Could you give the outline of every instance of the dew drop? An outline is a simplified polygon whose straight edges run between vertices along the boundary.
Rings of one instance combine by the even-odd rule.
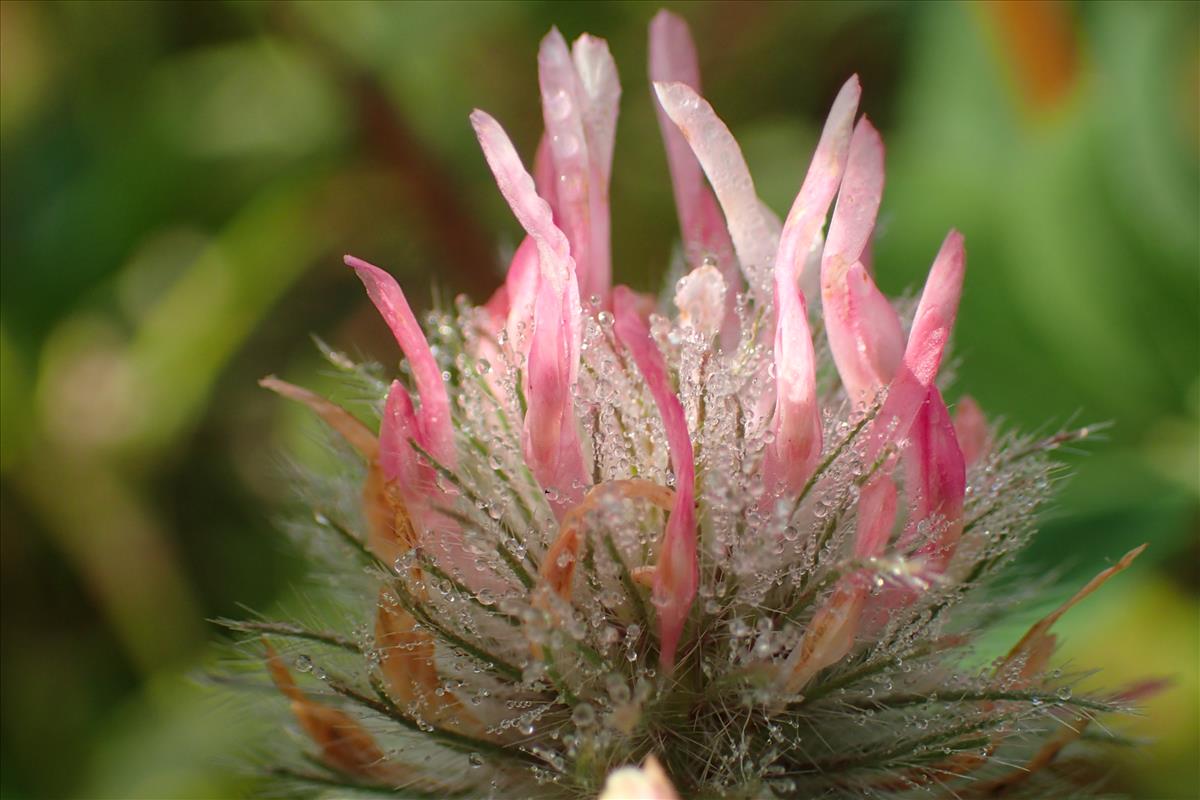
[[[594,707],[588,703],[581,703],[573,709],[571,716],[572,720],[577,727],[589,727],[595,723],[596,717],[596,713]]]
[[[567,118],[572,112],[572,101],[568,92],[564,89],[558,89],[549,95],[546,99],[546,111],[548,116],[553,120],[561,121]]]

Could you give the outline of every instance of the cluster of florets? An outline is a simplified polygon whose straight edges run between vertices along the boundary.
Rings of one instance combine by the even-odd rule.
[[[759,797],[884,796],[942,789],[955,796],[1061,792],[1073,762],[1055,759],[1096,713],[1121,706],[1120,699],[1071,696],[1071,678],[1049,667],[1057,616],[1129,562],[1131,553],[991,663],[969,650],[971,640],[1005,608],[988,600],[995,575],[1027,539],[1054,478],[1047,452],[1086,431],[1039,439],[995,433],[969,398],[948,409],[938,374],[953,326],[964,274],[963,238],[953,231],[942,244],[917,302],[898,310],[874,286],[868,251],[883,188],[883,142],[858,108],[860,85],[853,77],[838,92],[797,200],[782,224],[760,201],[733,137],[700,95],[696,55],[684,23],[662,12],[650,27],[650,72],[680,218],[683,243],[673,291],[660,301],[610,283],[608,188],[620,88],[606,43],[585,35],[569,47],[556,30],[544,38],[537,62],[546,130],[531,177],[496,120],[477,110],[471,121],[502,193],[526,232],[503,286],[487,304],[435,313],[423,330],[390,274],[349,258],[405,356],[400,380],[328,354],[373,399],[367,421],[305,390],[270,377],[263,385],[309,405],[360,457],[336,476],[308,478],[311,517],[292,526],[318,547],[358,622],[351,634],[293,623],[237,622],[231,627],[265,634],[269,673],[317,750],[307,758],[284,758],[274,771],[296,784],[416,796],[565,797],[596,795],[615,768],[647,762],[644,770],[617,770],[605,796]],[[303,689],[288,666],[320,680]]]

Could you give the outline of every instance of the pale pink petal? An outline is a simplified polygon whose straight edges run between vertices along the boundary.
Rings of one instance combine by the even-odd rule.
[[[642,768],[630,766],[620,768],[608,774],[599,800],[679,800],[679,797],[666,774],[653,756],[648,756]]]
[[[970,395],[965,395],[958,401],[954,421],[955,432],[966,463],[969,467],[989,452],[991,445],[991,433],[986,419],[978,403]]]
[[[589,157],[597,171],[606,184],[611,175],[619,101],[621,90],[616,65],[605,40],[584,33],[572,45],[571,53],[585,101],[583,117],[589,148]]]
[[[883,188],[883,145],[878,133],[864,117],[856,127],[851,141],[849,161],[825,245],[821,268],[822,301],[830,349],[848,396],[857,407],[869,406],[880,391],[894,379],[904,351],[904,337],[898,316],[888,300],[881,294],[860,261],[874,226]]]
[[[652,20],[649,31],[649,78],[652,84],[677,82],[688,86],[698,94],[701,90],[699,64],[694,44],[687,25],[681,17],[661,9]],[[655,108],[664,142],[685,244],[691,244],[697,237],[694,208],[707,191],[700,165],[683,135],[656,99]]]
[[[552,210],[553,215],[557,218],[558,210],[557,194],[555,185],[556,181],[554,166],[549,146],[548,138],[544,133],[539,141],[535,155],[533,176],[537,193],[546,201]]]
[[[566,234],[576,266],[578,283],[583,297],[597,296],[606,303],[611,281],[610,222],[608,195],[620,88],[615,65],[604,40],[588,36],[579,38],[570,52],[558,29],[553,29],[542,41],[538,59],[544,123],[554,178],[555,218]]]
[[[438,486],[435,469],[426,461],[421,459],[409,443],[417,438],[417,420],[409,393],[400,382],[394,380],[389,389],[379,430],[379,466],[391,491],[397,492],[408,519],[427,554],[443,569],[457,576],[472,588],[505,589],[505,581],[493,573],[480,571],[475,568],[476,556],[465,548],[459,523],[439,510],[439,506],[453,506],[455,492],[451,488]]]
[[[576,428],[572,394],[578,370],[581,331],[580,308],[574,268],[567,239],[554,223],[549,206],[539,197],[510,140],[493,118],[478,109],[470,116],[486,158],[501,191],[515,215],[537,246],[538,267],[528,357],[524,375],[527,407],[522,439],[527,461],[542,487],[552,493],[552,504],[560,515],[579,500],[586,480],[578,432]]]
[[[709,180],[724,212],[733,245],[750,289],[763,301],[770,293],[770,271],[778,243],[779,227],[762,206],[756,195],[753,182],[740,150],[733,136],[708,103],[686,84],[678,82],[655,82],[654,88],[662,108],[684,135]]]
[[[764,496],[764,501],[780,492],[788,496],[798,493],[812,474],[820,456],[822,441],[821,419],[816,396],[815,359],[804,299],[794,281],[788,286],[777,279],[776,292],[777,321],[774,347],[776,399],[774,416],[771,425],[773,440],[767,445],[764,462],[764,481],[769,490]],[[788,273],[794,275],[794,270],[781,270],[786,278]]]
[[[905,342],[903,330],[898,315],[888,299],[878,289],[861,263],[856,263],[821,287],[827,339],[847,395],[858,409],[869,407],[881,390],[896,377],[903,357]]]
[[[585,100],[568,47],[560,32],[555,27],[542,40],[538,56],[538,72],[547,147],[553,167],[555,193],[558,203],[555,209],[555,219],[569,241],[569,251],[575,263],[579,284],[588,286],[591,263],[591,238],[590,187],[592,182],[587,139],[583,117]]]
[[[396,281],[389,273],[353,256],[345,256],[345,263],[354,269],[366,288],[369,296],[391,331],[410,365],[421,405],[417,418],[420,444],[441,462],[452,466],[456,460],[453,430],[449,402],[441,370],[403,293]]]
[[[583,119],[587,142],[589,168],[590,259],[586,276],[580,276],[580,290],[584,298],[597,297],[606,304],[611,287],[611,223],[609,192],[619,101],[621,91],[615,63],[604,40],[585,34],[574,41],[572,55],[583,96]]]
[[[667,156],[686,260],[694,268],[711,259],[720,270],[727,286],[721,344],[727,350],[736,346],[739,333],[736,306],[736,296],[742,282],[729,233],[717,202],[703,176],[702,169],[686,139],[655,97],[654,105]],[[649,77],[651,82],[677,82],[687,85],[697,93],[701,92],[699,64],[694,43],[685,20],[668,11],[661,9],[651,21],[649,36]]]
[[[581,330],[580,310],[574,263],[566,236],[555,224],[549,205],[537,194],[530,176],[525,170],[515,149],[498,122],[485,112],[476,109],[470,117],[479,141],[499,188],[519,222],[536,244],[539,281],[547,281],[555,292],[562,293],[564,306],[562,317],[568,322],[565,333],[568,343],[568,369],[572,385],[578,370],[578,359]],[[513,303],[516,308],[518,292],[514,291]]]
[[[567,238],[556,225],[549,205],[536,191],[532,180],[507,135],[497,121],[485,112],[475,109],[470,118],[483,152],[500,190],[524,230],[536,241],[539,252],[547,251],[541,269],[551,274],[552,280],[566,282],[566,273],[575,271]]]
[[[803,183],[784,224],[775,261],[777,277],[781,269],[788,271],[785,282],[795,285],[816,242],[842,178],[850,151],[852,125],[862,91],[857,76],[852,76],[841,88],[832,106]],[[844,201],[839,200],[839,209]],[[832,242],[826,244],[827,251]]]
[[[696,594],[699,581],[694,508],[695,499],[693,451],[682,404],[672,389],[664,360],[653,340],[646,324],[637,312],[637,298],[627,287],[617,287],[614,292],[615,332],[622,345],[628,350],[653,397],[663,421],[676,480],[675,501],[666,526],[654,575],[653,598],[659,619],[661,649],[660,660],[664,668],[672,669],[678,643]]]
[[[910,445],[906,453],[908,469],[906,485],[914,503],[913,518],[901,542],[902,550],[917,538],[919,523],[932,520],[939,522],[936,535],[926,541],[918,543],[917,554],[926,557],[930,571],[941,573],[953,554],[963,527],[962,514],[965,491],[965,463],[947,409],[936,386],[931,386],[909,432]]]
[[[721,273],[713,264],[701,264],[678,281],[674,297],[674,301],[679,313],[678,319],[681,326],[695,330],[707,338],[711,338],[721,329],[725,314],[725,303],[729,290]]]

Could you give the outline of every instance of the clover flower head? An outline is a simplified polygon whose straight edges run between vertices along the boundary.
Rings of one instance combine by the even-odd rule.
[[[537,60],[545,133],[529,172],[497,120],[477,110],[470,121],[501,193],[525,232],[501,288],[485,304],[435,312],[423,328],[393,277],[375,266],[347,257],[399,346],[406,367],[395,381],[333,353],[330,360],[373,396],[370,424],[311,392],[269,377],[263,385],[312,408],[356,455],[338,475],[311,476],[305,497],[318,498],[311,521],[293,526],[315,542],[359,620],[350,634],[282,622],[229,622],[232,628],[264,634],[268,671],[309,743],[307,758],[283,756],[276,773],[295,784],[409,796],[620,797],[1047,796],[1075,790],[1078,763],[1055,758],[1081,737],[1093,715],[1131,704],[1142,689],[1111,697],[1072,695],[1073,678],[1050,666],[1057,617],[1133,560],[1125,555],[990,664],[971,649],[979,634],[1006,609],[994,600],[1005,567],[1029,537],[1056,473],[1048,454],[1087,429],[1041,439],[992,430],[975,402],[964,396],[951,414],[942,373],[965,276],[964,237],[952,230],[939,246],[917,301],[894,304],[874,284],[869,253],[884,181],[884,143],[859,108],[860,82],[852,76],[837,93],[796,200],[782,222],[760,201],[734,136],[700,94],[695,46],[682,19],[663,11],[650,24],[649,75],[679,217],[681,245],[672,288],[658,298],[613,285],[608,192],[621,87],[605,41],[585,35],[569,46],[556,29],[543,39]]]

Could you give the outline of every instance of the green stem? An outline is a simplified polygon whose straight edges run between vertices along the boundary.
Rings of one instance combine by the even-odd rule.
[[[544,767],[548,765],[536,756],[521,750],[470,736],[424,722],[419,723],[406,714],[394,704],[378,684],[377,679],[372,678],[373,687],[380,696],[375,699],[337,680],[328,680],[327,684],[332,691],[395,722],[412,731],[427,736],[452,749],[466,753],[483,753],[520,762]]]
[[[438,622],[425,606],[413,598],[407,587],[401,581],[395,581],[392,586],[402,606],[422,624],[432,630],[447,643],[458,648],[488,666],[492,670],[516,681],[520,681],[522,676],[521,670],[452,632]]]
[[[521,584],[528,590],[532,590],[535,585],[535,580],[520,561],[503,542],[494,542],[498,553]],[[477,524],[469,518],[455,510],[444,507],[438,505],[437,510],[441,513],[462,525],[470,527]]]
[[[451,483],[470,501],[472,507],[476,508],[487,503],[470,486],[463,481],[452,471],[439,462],[427,451],[414,441],[410,440],[411,447],[430,463],[438,474]],[[507,536],[516,541],[521,541],[521,537],[516,533],[508,523],[503,520],[496,521]],[[522,570],[523,576],[518,575],[528,588],[532,588],[533,582],[528,573]],[[527,549],[524,556],[534,570],[538,571],[538,565]]]
[[[897,759],[908,756],[910,760],[915,755],[941,743],[958,741],[966,736],[996,727],[999,722],[1012,715],[991,717],[947,730],[939,731],[920,737],[888,743],[883,747],[811,762],[802,769],[789,774],[802,775],[816,773],[842,773],[858,769],[892,769]],[[960,751],[971,745],[982,746],[992,740],[988,737],[960,743]],[[937,757],[944,757],[945,753],[939,752]]]
[[[449,582],[458,593],[468,599],[471,603],[485,611],[490,615],[502,620],[513,627],[518,627],[522,624],[519,619],[501,611],[494,606],[481,602],[475,594],[459,581],[436,565],[429,557],[421,557],[422,567],[435,577]]]
[[[649,616],[642,601],[639,588],[632,578],[632,574],[625,563],[610,534],[605,533],[603,541],[610,557],[618,566],[620,579],[633,606],[637,617],[642,626],[644,631],[649,630]]]
[[[874,698],[865,698],[843,701],[844,706],[856,709],[890,709],[930,703],[1008,702],[1020,702],[1033,703],[1039,700],[1047,705],[1058,706],[1068,706],[1101,712],[1112,712],[1118,710],[1114,705],[1084,698],[1060,698],[1052,694],[1048,695],[1032,692],[989,690],[973,690],[941,694],[900,693]]]
[[[838,678],[816,685],[806,693],[801,703],[810,704],[836,690],[851,685],[864,678],[884,670],[895,661],[896,656],[890,656],[866,662],[860,666],[844,673]],[[923,646],[916,648],[903,656],[908,659],[921,657],[928,654],[936,649],[936,643],[927,643]]]
[[[357,654],[362,654],[362,648],[354,642],[334,633],[321,631],[314,631],[289,623],[266,621],[252,621],[218,618],[210,621],[229,630],[244,633],[266,634],[276,636],[311,641],[342,649]]]
[[[802,489],[795,502],[789,517],[794,516],[803,501],[814,487],[816,483],[866,426],[878,413],[880,407],[877,403],[851,430],[826,458],[821,461]]]
[[[399,795],[402,790],[381,784],[365,783],[351,778],[339,772],[326,775],[312,772],[308,772],[282,767],[272,767],[267,772],[270,776],[286,780],[294,781],[315,786],[360,792],[394,795]],[[429,792],[417,792],[405,786],[403,796],[421,799],[438,797],[446,795]]]

